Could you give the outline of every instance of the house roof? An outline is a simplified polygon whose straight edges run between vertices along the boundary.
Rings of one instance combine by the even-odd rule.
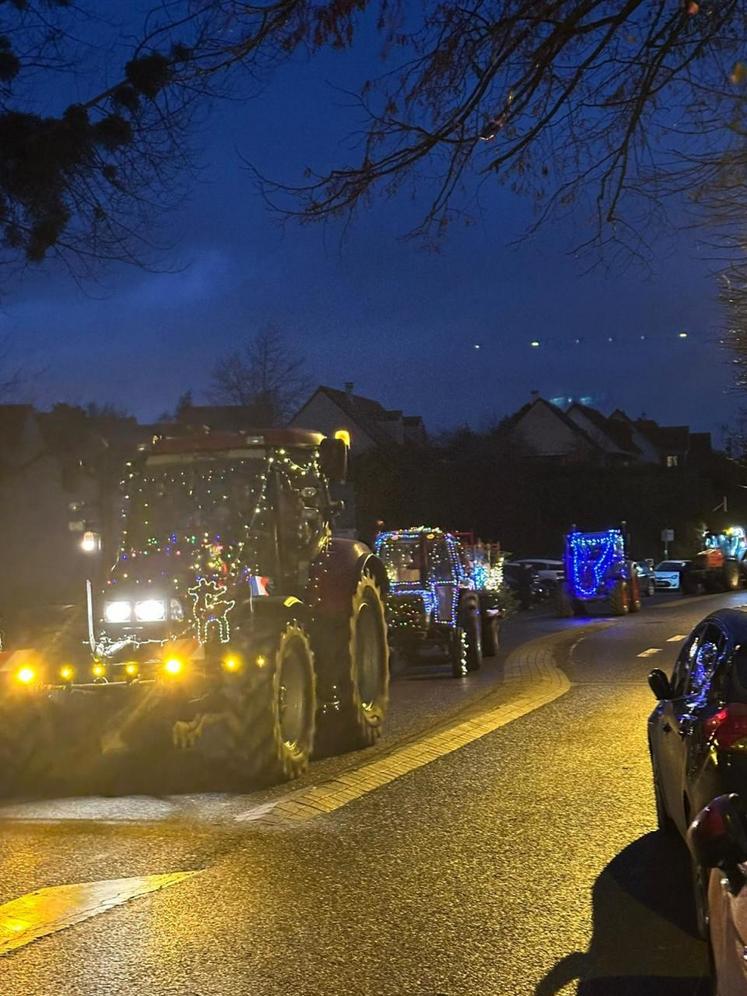
[[[625,453],[637,454],[640,450],[633,441],[632,427],[626,423],[612,417],[607,417],[597,410],[579,403],[574,403],[569,410],[575,409],[580,412],[620,450]]]
[[[588,445],[595,450],[601,450],[600,446],[591,435],[566,414],[563,410],[542,398],[538,397],[527,403],[505,421],[504,425],[508,428],[515,428],[534,407],[545,406],[562,422]]]
[[[422,421],[419,416],[402,416],[401,411],[387,410],[377,401],[355,394],[321,385],[293,417],[292,422],[311,402],[319,393],[323,394],[339,407],[348,419],[362,430],[376,444],[385,446],[393,444],[393,438],[381,423],[400,420],[408,424],[417,424],[411,420]]]

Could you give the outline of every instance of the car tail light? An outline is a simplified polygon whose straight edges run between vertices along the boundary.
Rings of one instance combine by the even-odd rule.
[[[715,745],[719,750],[747,749],[747,704],[733,703],[723,707],[704,721],[703,726],[706,736],[713,739]]]

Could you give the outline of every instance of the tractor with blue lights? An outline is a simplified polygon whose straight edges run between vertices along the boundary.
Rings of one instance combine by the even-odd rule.
[[[612,529],[596,532],[580,532],[574,527],[565,539],[564,560],[564,579],[557,590],[557,607],[559,616],[568,617],[585,614],[594,606],[603,608],[613,615],[623,615],[641,610],[641,603],[638,577],[633,562],[627,555],[627,543],[624,529]]]
[[[294,778],[305,770],[313,753],[329,753],[369,746],[379,737],[387,708],[389,671],[384,599],[388,583],[384,565],[363,543],[333,536],[331,525],[338,506],[330,497],[330,483],[344,479],[347,460],[346,442],[299,429],[272,429],[253,434],[221,433],[162,439],[125,468],[114,566],[99,586],[89,584],[77,623],[35,646],[11,647],[0,655],[0,785],[33,778],[58,782],[72,769],[107,778],[107,771],[160,770],[178,781],[188,771],[210,786]]]
[[[497,545],[474,544],[468,548],[453,534],[431,527],[416,527],[407,529],[382,532],[377,536],[374,547],[388,574],[387,618],[392,649],[408,662],[417,663],[423,659],[423,650],[436,649],[446,656],[454,677],[461,677],[480,668],[484,656],[493,656],[498,649],[502,594],[502,558]]]
[[[747,580],[747,535],[743,526],[731,526],[719,531],[704,531],[701,549],[684,566],[680,575],[680,590],[683,595],[695,595],[704,591],[711,593],[732,591],[737,589]]]

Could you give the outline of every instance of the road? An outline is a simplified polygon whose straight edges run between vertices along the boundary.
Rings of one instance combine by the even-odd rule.
[[[654,702],[644,679],[652,666],[671,667],[681,639],[701,617],[718,605],[747,603],[743,593],[670,601],[654,598],[640,615],[618,620],[557,621],[540,613],[512,624],[506,652],[461,683],[434,669],[394,681],[390,730],[378,749],[315,763],[302,782],[248,795],[7,800],[0,811],[0,993],[4,996],[250,996],[518,996],[522,994],[693,994],[704,991],[705,946],[693,936],[688,902],[686,857],[680,848],[664,848],[655,830],[644,722]]]

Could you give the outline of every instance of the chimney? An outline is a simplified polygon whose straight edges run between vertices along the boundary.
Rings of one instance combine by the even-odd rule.
[[[540,397],[540,392],[535,389],[530,392],[531,401],[537,401]]]
[[[354,387],[354,382],[345,382],[345,392],[349,401],[353,399],[352,398]]]

